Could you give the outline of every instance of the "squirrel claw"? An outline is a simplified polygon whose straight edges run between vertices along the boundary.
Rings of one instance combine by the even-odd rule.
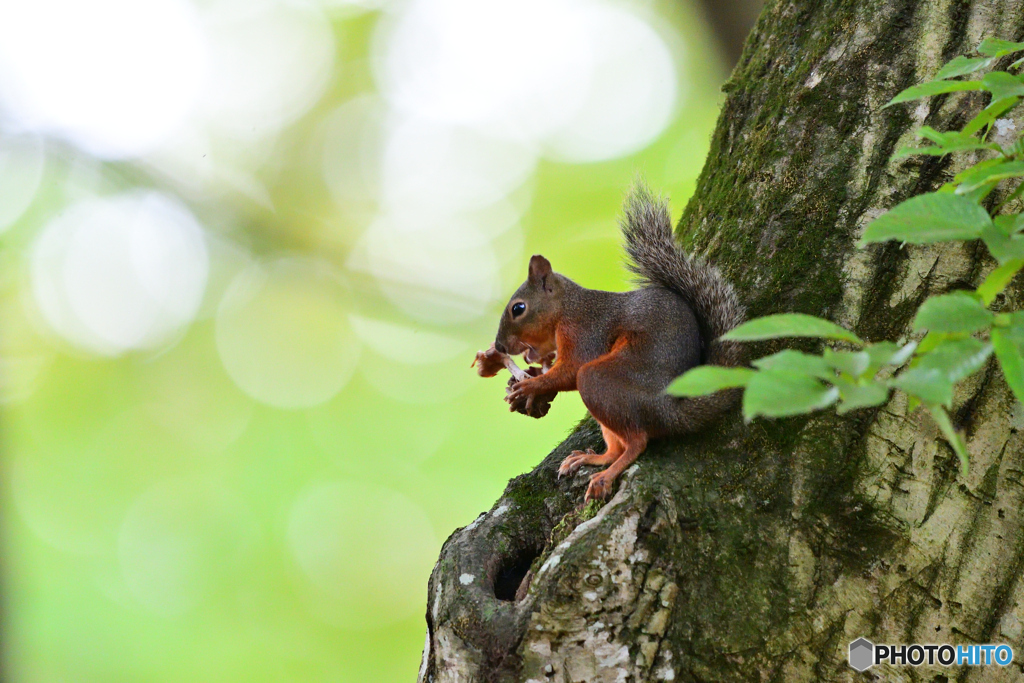
[[[602,500],[608,497],[615,479],[609,476],[606,470],[592,474],[585,496],[585,503],[594,500]]]
[[[589,448],[585,451],[577,450],[573,451],[563,460],[558,469],[558,477],[572,475],[583,465],[587,463],[588,457],[597,455],[593,449]]]

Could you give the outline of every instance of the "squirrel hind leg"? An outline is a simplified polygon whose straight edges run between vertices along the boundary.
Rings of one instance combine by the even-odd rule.
[[[646,448],[649,438],[647,433],[642,431],[631,431],[624,433],[615,433],[625,447],[623,451],[608,468],[591,476],[585,497],[585,501],[607,498],[615,481],[624,470],[633,464],[637,458]],[[606,427],[602,426],[603,432]]]
[[[598,454],[592,450],[584,451],[574,451],[563,460],[558,470],[558,477],[571,475],[584,465],[611,465],[622,455],[626,448],[625,442],[613,432],[601,424],[602,432],[606,446],[605,452]]]

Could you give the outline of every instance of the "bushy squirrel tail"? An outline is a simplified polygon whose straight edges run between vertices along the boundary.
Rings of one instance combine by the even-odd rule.
[[[743,322],[745,313],[733,287],[717,269],[698,256],[688,255],[674,238],[667,201],[653,195],[643,182],[637,182],[627,197],[621,222],[628,258],[627,267],[638,276],[640,284],[659,286],[675,292],[689,304],[697,319],[704,345],[702,361],[707,364],[733,367],[744,363],[743,349],[739,343],[719,340],[722,335]],[[732,405],[738,396],[738,391],[723,391],[713,395],[682,401],[680,414],[665,417],[674,425],[673,432],[693,431]]]

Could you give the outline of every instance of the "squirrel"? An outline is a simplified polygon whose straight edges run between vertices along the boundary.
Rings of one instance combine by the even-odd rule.
[[[524,354],[527,363],[554,357],[549,371],[513,382],[506,398],[514,410],[529,413],[527,401],[535,397],[552,398],[557,392],[577,390],[589,412],[601,426],[606,452],[574,451],[559,465],[558,476],[571,475],[583,465],[609,466],[591,476],[584,500],[606,499],[616,478],[646,449],[649,439],[698,431],[736,403],[738,391],[728,390],[697,398],[678,398],[664,393],[671,380],[700,363],[734,367],[744,362],[740,345],[717,339],[744,320],[744,311],[731,284],[715,268],[700,258],[686,254],[674,239],[667,201],[654,197],[646,186],[638,182],[626,198],[621,224],[630,271],[639,276],[640,288],[626,293],[587,289],[553,270],[549,261],[539,254],[530,258],[528,278],[515,292],[502,313],[493,348],[478,354],[481,376],[493,376],[502,366],[501,357]]]

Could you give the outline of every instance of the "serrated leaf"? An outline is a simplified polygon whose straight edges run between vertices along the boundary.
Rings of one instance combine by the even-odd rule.
[[[1024,49],[1024,43],[1008,41],[994,38],[987,38],[978,46],[977,51],[981,54],[993,58],[998,58]]]
[[[861,247],[868,243],[895,240],[918,244],[957,240],[968,240],[980,237],[982,229],[992,222],[987,211],[966,197],[944,193],[929,193],[914,197],[898,205],[872,222],[867,228],[859,243]]]
[[[742,387],[757,373],[747,368],[702,365],[691,369],[674,380],[666,389],[666,393],[676,396],[693,397],[711,394],[723,389]]]
[[[1024,154],[1024,138],[1018,138],[1007,148],[1004,149],[1004,153],[1008,156],[1015,157]]]
[[[837,351],[827,348],[823,352],[823,358],[826,363],[833,368],[839,371],[855,378],[859,377],[867,371],[870,365],[871,358],[868,352],[864,351],[851,352],[847,351]]]
[[[913,367],[905,371],[895,378],[888,382],[891,387],[898,388],[926,403],[934,403],[949,406],[952,401],[952,394],[953,384],[943,372],[934,368]]]
[[[1008,178],[1024,176],[1024,161],[1011,161],[982,166],[977,166],[962,174],[961,182],[956,191],[957,194],[963,194],[977,189],[986,183],[1004,180]]]
[[[944,341],[926,354],[919,356],[917,360],[917,367],[936,369],[944,373],[949,380],[954,383],[961,381],[983,367],[993,351],[992,345],[973,338],[969,337],[963,339],[949,340]]]
[[[963,180],[973,174],[985,169],[991,168],[1005,163],[1005,159],[997,157],[980,161],[966,168],[955,175],[952,184],[955,189]],[[944,187],[950,185],[948,182]]]
[[[768,370],[757,373],[748,384],[743,397],[743,416],[748,422],[757,416],[782,417],[808,413],[832,405],[838,398],[840,392],[837,388],[827,386],[820,381],[806,375],[775,370]]]
[[[868,344],[865,350],[871,360],[865,376],[872,376],[880,370],[885,365],[901,366],[912,356],[917,346],[917,342],[910,342],[902,346],[887,341]]]
[[[885,403],[888,399],[889,390],[886,385],[873,381],[862,383],[855,383],[837,379],[834,384],[840,391],[840,402],[837,408],[837,413],[843,414],[859,408],[872,407]]]
[[[803,374],[821,378],[829,378],[834,377],[834,373],[821,356],[807,354],[796,350],[789,349],[755,360],[752,364],[756,367],[763,370],[773,370]]]
[[[981,80],[982,87],[991,93],[993,101],[1014,97],[1024,96],[1024,82],[1017,76],[1001,71],[997,71],[986,74]]]
[[[1001,115],[1018,104],[1019,98],[1015,97],[1011,97],[999,100],[994,100],[965,125],[961,132],[963,135],[972,136],[983,128],[991,124]]]
[[[982,233],[982,238],[993,257],[1001,264],[1007,263],[1024,258],[1024,235],[1015,234],[1009,235],[995,225],[985,227]]]
[[[888,103],[884,105],[883,109],[896,104],[934,95],[960,91],[981,90],[981,80],[962,81],[936,80],[909,87],[898,94]]]
[[[890,364],[898,366],[904,364],[913,354],[918,347],[918,343],[912,341],[899,348],[890,358],[887,362]]]
[[[990,273],[976,291],[982,299],[983,304],[987,306],[990,305],[997,295],[1005,289],[1005,288],[1014,277],[1024,266],[1024,259],[1013,259],[1004,263]]]
[[[994,59],[987,57],[972,58],[964,56],[958,56],[943,66],[935,76],[936,80],[946,79],[971,73],[987,67],[993,63]]]
[[[1024,230],[1024,214],[1006,214],[995,217],[994,222],[995,226],[1001,230],[1004,234],[1009,236]]]
[[[968,466],[969,464],[966,446],[962,435],[954,428],[946,410],[940,406],[934,405],[929,405],[928,408],[930,413],[946,439],[951,446],[958,457],[960,462],[962,476],[966,477],[968,474]]]
[[[919,343],[917,349],[917,354],[924,354],[930,351],[947,339],[956,338],[960,338],[964,335],[948,334],[929,331]]]
[[[1021,344],[1017,342],[1012,331],[1004,328],[993,328],[991,337],[994,350],[1008,385],[1019,402],[1024,402],[1024,349]]]
[[[810,337],[850,341],[857,344],[864,344],[854,333],[827,320],[810,315],[794,313],[771,315],[754,319],[740,325],[721,337],[725,340],[736,341],[753,341],[778,338]]]
[[[994,316],[981,302],[969,293],[958,291],[943,295],[931,297],[922,304],[914,320],[914,330],[926,330],[942,333],[972,332],[983,328],[991,324]]]
[[[944,156],[953,152],[990,149],[988,150],[997,149],[996,145],[975,139],[973,143],[959,145],[955,147],[949,146],[902,147],[892,156],[891,160],[896,161],[911,156],[923,155],[930,156]]]

